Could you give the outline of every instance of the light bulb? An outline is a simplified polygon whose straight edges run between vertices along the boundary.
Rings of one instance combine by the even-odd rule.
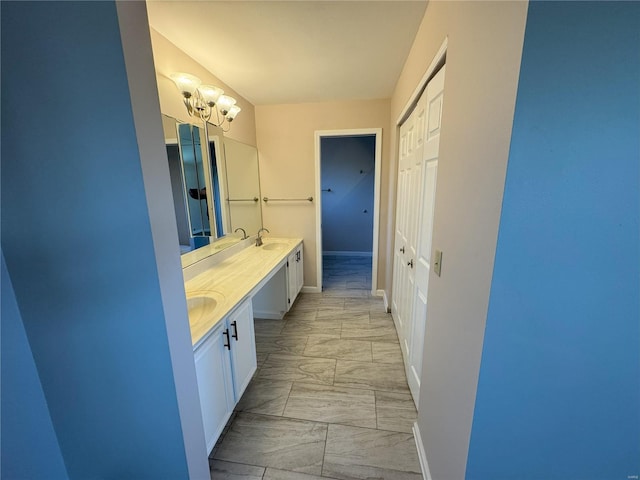
[[[185,73],[174,73],[169,76],[175,83],[177,87],[185,98],[189,98],[195,93],[196,89],[200,86],[201,82],[199,78],[189,74]]]
[[[226,116],[226,119],[230,122],[232,122],[240,111],[242,111],[240,107],[236,105],[232,105],[229,110],[229,111]]]
[[[236,101],[234,98],[226,95],[221,95],[218,99],[217,105],[223,116],[226,116],[232,106],[235,105]]]
[[[205,103],[211,107],[215,105],[221,95],[223,95],[224,91],[217,87],[210,85],[202,85],[197,89],[200,93],[201,97]]]

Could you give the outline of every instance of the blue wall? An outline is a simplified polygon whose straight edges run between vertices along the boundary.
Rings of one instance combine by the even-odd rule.
[[[2,440],[1,444],[0,477],[4,479],[29,479],[44,478],[55,480],[68,478],[33,358],[20,315],[4,259],[2,254],[1,259],[1,297],[0,358],[1,400],[0,404]]]
[[[466,475],[468,479],[623,479],[640,474],[640,242],[639,235],[640,149],[640,4],[603,2],[531,2],[529,8],[507,176]]]
[[[325,252],[337,251],[372,252],[373,244],[373,220],[375,165],[375,135],[366,136],[338,137],[321,138],[321,181],[322,189],[331,188],[332,192],[322,192],[322,247]]]
[[[156,265],[115,3],[106,2],[2,2],[2,162],[1,169],[2,250],[69,478],[186,478],[188,474]],[[33,450],[30,461],[43,464],[39,451]],[[3,422],[2,443],[13,441],[5,435]],[[38,437],[40,430],[26,432]]]

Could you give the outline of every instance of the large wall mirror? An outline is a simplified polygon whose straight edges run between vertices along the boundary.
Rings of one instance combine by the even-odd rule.
[[[183,266],[186,266],[235,244],[242,238],[242,234],[233,232],[241,227],[250,235],[258,231],[262,224],[257,150],[253,147],[225,138],[220,128],[209,124],[205,132],[204,126],[181,122],[163,114],[163,123],[171,180],[172,192]]]
[[[243,228],[249,235],[254,234],[262,227],[262,220],[260,194],[258,155],[256,148],[225,137],[224,144],[226,163],[227,191],[228,195],[227,199],[229,207],[232,229]]]

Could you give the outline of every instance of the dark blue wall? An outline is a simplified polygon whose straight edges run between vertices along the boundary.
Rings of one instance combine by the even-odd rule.
[[[115,3],[106,2],[2,2],[2,162],[1,169],[2,250],[69,478],[186,478],[188,474],[158,277]],[[40,452],[32,449],[29,461],[42,464]],[[13,441],[6,436],[3,422],[2,443]],[[39,436],[39,429],[24,433]],[[3,390],[2,397],[15,394]]]
[[[331,188],[331,192],[322,192],[322,251],[372,252],[373,244],[373,217],[375,170],[375,135],[340,137],[326,137],[321,139],[321,181],[322,189]]]
[[[640,474],[640,241],[639,237],[640,147],[640,2],[531,2],[529,8],[501,220],[467,468],[467,479],[624,479]]]
[[[3,441],[1,442],[0,477],[4,479],[35,479],[44,478],[55,480],[68,478],[56,436],[53,427],[30,347],[27,339],[3,256],[1,256],[1,292],[0,363],[1,395],[0,410],[1,430]]]

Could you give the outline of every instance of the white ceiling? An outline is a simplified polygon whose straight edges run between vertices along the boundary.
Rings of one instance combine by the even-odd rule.
[[[389,98],[392,93],[424,13],[427,1],[365,1],[179,1],[147,0],[150,26],[255,105],[362,99]]]

